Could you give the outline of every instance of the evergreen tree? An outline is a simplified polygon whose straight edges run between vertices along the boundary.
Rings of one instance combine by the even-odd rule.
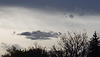
[[[100,57],[100,50],[99,41],[99,37],[97,35],[96,30],[95,32],[91,40],[90,40],[89,53],[88,57]]]

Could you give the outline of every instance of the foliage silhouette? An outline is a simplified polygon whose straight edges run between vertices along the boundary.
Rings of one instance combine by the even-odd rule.
[[[16,49],[13,45],[11,49],[7,49],[8,54],[2,55],[2,57],[49,57],[48,53],[44,48],[38,47],[33,47],[28,50],[20,50]]]
[[[63,56],[64,52],[62,48],[57,48],[56,46],[52,46],[51,51],[49,51],[50,55],[50,57],[64,57],[64,54]]]
[[[62,35],[60,41],[57,43],[63,48],[59,49],[55,48],[57,47],[53,47],[53,51],[54,50],[51,54],[55,57],[83,57],[87,56],[88,49],[87,51],[88,46],[88,42],[87,38],[88,38],[86,33],[79,34],[75,33],[72,33],[72,35],[69,31],[67,36],[66,34],[64,35]]]
[[[90,42],[89,51],[88,57],[100,57],[100,48],[99,43],[100,45],[99,37],[97,35],[96,30]]]
[[[72,33],[68,32],[68,34],[65,34],[60,37],[60,41],[58,43],[59,46],[52,46],[51,50],[50,50],[48,53],[44,47],[38,46],[36,43],[35,47],[32,47],[28,49],[23,50],[19,49],[21,50],[16,49],[16,47],[12,46],[12,48],[8,49],[7,50],[8,53],[1,56],[4,57],[100,57],[100,48],[99,44],[100,46],[99,36],[98,38],[96,31],[93,36],[90,40],[91,41],[87,40],[90,38],[87,37],[87,33],[78,34],[76,33]]]

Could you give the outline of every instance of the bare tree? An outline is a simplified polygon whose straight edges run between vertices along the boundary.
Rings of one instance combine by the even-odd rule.
[[[63,49],[64,50],[63,57],[86,57],[88,52],[88,39],[87,41],[88,36],[87,38],[87,33],[78,34],[76,33],[72,33],[68,32],[68,34],[64,34],[64,35],[60,37],[60,41],[58,43]]]
[[[54,45],[53,47],[52,45],[51,51],[48,53],[50,53],[50,57],[65,57],[63,56],[64,52],[61,47],[60,49],[59,47]]]

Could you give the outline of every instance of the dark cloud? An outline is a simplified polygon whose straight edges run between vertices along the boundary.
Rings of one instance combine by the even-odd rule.
[[[59,10],[63,10],[64,11],[65,10],[66,12],[66,10],[70,12],[74,12],[72,11],[77,12],[82,11],[83,13],[83,11],[87,12],[91,12],[94,13],[92,12],[96,13],[100,13],[100,9],[99,4],[100,6],[100,0],[76,0],[78,1],[74,0],[0,0],[0,5],[3,6],[22,6],[26,7],[39,8],[43,9],[50,8],[55,8]]]
[[[29,32],[24,32],[19,35],[31,36],[32,34]]]
[[[59,35],[59,33],[54,32],[50,31],[52,32],[46,32],[38,30],[39,31],[27,32],[23,32],[17,35],[21,35],[26,36],[27,39],[36,40],[38,39],[43,40],[47,40],[51,38],[57,38]]]
[[[74,15],[72,14],[69,15],[70,18],[74,18]]]

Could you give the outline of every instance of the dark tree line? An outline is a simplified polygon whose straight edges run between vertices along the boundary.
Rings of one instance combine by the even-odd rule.
[[[23,50],[20,50],[16,49],[13,45],[12,48],[8,49],[7,50],[8,53],[4,55],[1,56],[4,57],[49,57],[48,52],[44,49],[46,48],[41,48],[40,46],[36,47],[31,47],[30,49],[26,50],[27,49]]]
[[[69,33],[68,31],[68,34],[65,34],[60,37],[60,41],[58,43],[59,47],[53,46],[50,51],[47,51],[44,47],[36,46],[38,47],[33,47],[29,49],[21,50],[15,49],[17,48],[13,46],[12,48],[8,49],[7,50],[8,53],[1,56],[4,57],[100,57],[100,45],[99,36],[98,38],[96,31],[94,34],[92,38],[91,39],[89,38],[88,37],[86,33],[79,34],[75,33]]]

